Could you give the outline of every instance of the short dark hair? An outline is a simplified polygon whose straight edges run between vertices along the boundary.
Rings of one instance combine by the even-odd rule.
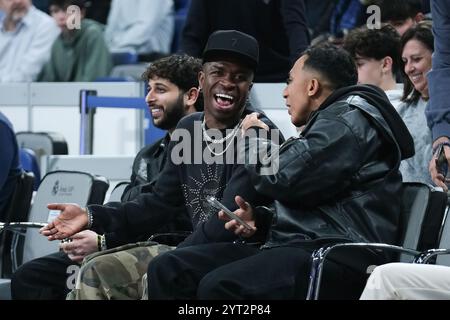
[[[87,6],[87,1],[85,0],[50,0],[49,2],[49,6],[51,6],[53,5],[59,8],[65,8],[72,5],[76,5],[77,6],[81,8],[79,9],[85,9]]]
[[[405,20],[409,18],[414,18],[418,13],[422,12],[422,0],[377,0],[373,2],[380,7],[381,11],[381,22],[394,21],[401,21]]]
[[[330,84],[332,91],[343,87],[355,85],[357,83],[358,77],[356,66],[352,58],[348,52],[336,46],[327,43],[311,47],[306,50],[303,55],[308,56],[304,63],[304,68],[310,68],[320,73]]]
[[[403,35],[401,39],[401,45],[402,51],[407,43],[411,40],[417,40],[432,52],[434,52],[434,37],[432,31],[432,25],[430,21],[422,21],[415,26],[407,30]],[[421,95],[414,87],[409,78],[403,70],[404,82],[404,87],[402,101],[409,103],[416,103],[419,99]]]
[[[391,57],[393,62],[392,67],[392,73],[395,74],[402,69],[401,50],[401,37],[391,25],[386,25],[379,29],[367,29],[365,26],[351,31],[344,40],[343,48],[348,51],[353,58],[356,59],[358,55],[364,58],[372,58],[376,60],[380,60],[386,57]]]
[[[184,54],[174,54],[152,62],[142,76],[143,80],[147,81],[155,77],[166,79],[175,84],[178,88],[184,92],[186,92],[194,87],[198,87],[198,75],[202,68],[202,63],[200,59]],[[197,111],[203,111],[203,102],[201,97],[199,97],[195,105]]]

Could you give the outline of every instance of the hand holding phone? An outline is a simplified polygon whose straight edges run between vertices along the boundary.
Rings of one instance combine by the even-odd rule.
[[[436,152],[437,160],[436,164],[437,168],[437,171],[444,176],[444,179],[447,175],[448,171],[448,166],[447,157],[446,159],[444,144],[440,144],[438,149]]]
[[[221,203],[213,196],[207,196],[206,199],[209,204],[215,208],[219,210],[221,210],[231,219],[235,220],[244,227],[249,230],[254,230],[254,228],[252,227],[226,207]]]

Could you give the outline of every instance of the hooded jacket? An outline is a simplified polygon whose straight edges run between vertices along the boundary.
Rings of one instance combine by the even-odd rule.
[[[414,155],[414,146],[412,138],[403,122],[383,92],[371,86],[353,86],[335,91],[311,116],[301,136],[287,141],[270,157],[278,157],[278,171],[272,175],[262,175],[263,165],[245,165],[250,174],[256,190],[275,199],[274,211],[264,210],[257,208],[257,225],[262,225],[261,220],[270,218],[272,222],[265,247],[296,245],[308,243],[337,241],[377,242],[392,243],[397,242],[402,179],[398,169],[401,159]]]

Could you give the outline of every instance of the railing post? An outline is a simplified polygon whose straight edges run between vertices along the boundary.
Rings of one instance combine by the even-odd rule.
[[[93,143],[94,127],[94,123],[95,107],[90,107],[88,104],[88,96],[97,94],[97,92],[92,90],[80,90],[80,127],[80,147],[79,154],[82,155],[93,154]]]

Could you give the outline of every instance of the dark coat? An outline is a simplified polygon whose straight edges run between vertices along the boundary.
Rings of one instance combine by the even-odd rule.
[[[366,95],[367,100],[362,98],[356,87],[341,96],[334,96],[334,101],[328,101],[311,116],[300,138],[288,140],[279,150],[279,170],[274,176],[260,175],[261,165],[247,165],[256,190],[275,199],[275,209],[266,247],[297,244],[316,241],[326,242],[337,239],[347,241],[395,243],[397,239],[400,205],[402,179],[398,169],[402,156],[402,149],[410,156],[412,139],[401,120],[396,126],[393,120],[397,114],[384,95],[379,95],[380,100],[386,102],[383,107],[379,102],[376,107],[370,103],[376,102]],[[268,211],[257,210],[259,219],[264,218]],[[369,90],[369,93],[377,95],[377,91]]]

